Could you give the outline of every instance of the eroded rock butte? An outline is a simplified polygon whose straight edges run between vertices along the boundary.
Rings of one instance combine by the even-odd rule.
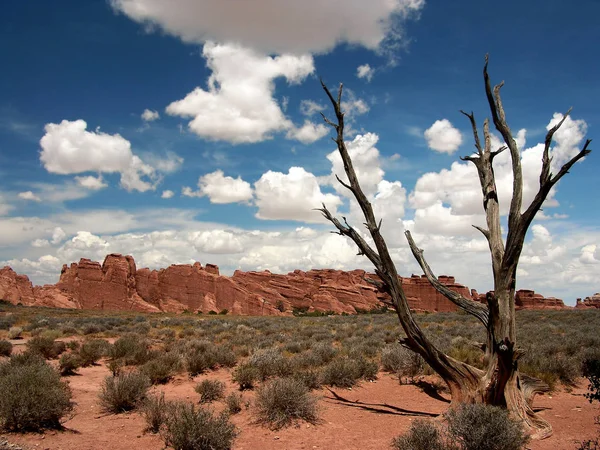
[[[17,274],[9,267],[0,268],[0,299],[25,305],[98,310],[129,310],[147,312],[227,312],[239,315],[290,315],[293,310],[316,311],[328,311],[351,314],[380,307],[387,296],[364,279],[377,277],[362,270],[344,271],[326,269],[304,271],[298,270],[285,274],[274,274],[268,271],[256,272],[237,271],[230,277],[221,275],[217,266],[211,264],[173,265],[161,270],[137,269],[133,257],[109,253],[102,264],[86,259],[63,266],[59,280],[55,285],[33,286],[27,276]],[[413,276],[401,279],[411,308],[418,311],[441,312],[456,311],[456,306],[434,290],[424,276]],[[561,309],[565,307],[561,299],[547,298],[528,290],[517,291],[516,306],[523,309]],[[466,297],[480,300],[485,297],[456,282],[452,276],[439,276],[440,281]],[[600,293],[584,300],[582,307],[600,307]]]

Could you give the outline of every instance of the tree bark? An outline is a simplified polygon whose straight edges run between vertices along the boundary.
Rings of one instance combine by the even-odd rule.
[[[519,373],[518,362],[523,353],[516,345],[515,302],[516,270],[528,228],[552,188],[576,162],[591,152],[588,148],[591,141],[587,140],[582,150],[562,167],[556,176],[550,172],[551,158],[549,154],[553,136],[565,120],[570,110],[558,124],[548,131],[545,142],[539,191],[530,205],[522,212],[523,183],[520,151],[507,123],[500,94],[503,82],[492,89],[487,69],[488,61],[487,55],[483,72],[485,89],[494,125],[503,138],[505,146],[492,151],[488,119],[483,124],[483,145],[480,139],[474,114],[461,111],[469,119],[475,140],[476,154],[461,159],[472,162],[476,167],[481,187],[487,228],[475,227],[486,237],[491,255],[494,291],[486,296],[487,306],[452,291],[438,281],[408,230],[406,236],[413,254],[432,286],[462,310],[478,319],[486,329],[487,335],[484,351],[485,370],[481,370],[450,357],[437,349],[420,328],[414,319],[386,243],[380,232],[382,223],[376,221],[371,203],[362,190],[344,140],[344,114],[341,108],[342,84],[335,99],[325,84],[321,83],[334,109],[336,122],[330,120],[322,114],[324,121],[336,130],[335,141],[343,162],[348,184],[337,177],[338,181],[353,194],[363,213],[366,227],[373,241],[373,248],[362,235],[346,222],[342,223],[332,215],[324,204],[320,210],[326,219],[333,223],[339,234],[351,238],[359,248],[359,254],[365,255],[372,262],[381,281],[378,286],[390,295],[392,306],[406,335],[401,344],[419,354],[447,384],[451,392],[453,405],[461,403],[482,403],[504,407],[514,416],[522,420],[525,427],[538,439],[552,435],[552,426],[533,412],[531,404],[535,395],[547,391],[548,387],[541,381]],[[513,194],[511,199],[506,242],[502,234],[499,204],[493,167],[493,159],[507,148],[510,153],[513,177]]]

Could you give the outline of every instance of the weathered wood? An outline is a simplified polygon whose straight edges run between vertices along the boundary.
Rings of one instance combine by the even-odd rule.
[[[492,151],[488,119],[483,122],[483,144],[480,139],[474,114],[461,111],[470,121],[477,153],[460,159],[474,163],[480,182],[487,228],[475,226],[487,240],[491,256],[494,285],[494,293],[486,296],[487,306],[466,298],[449,289],[439,281],[426,261],[422,249],[418,248],[409,231],[405,233],[412,253],[432,286],[460,308],[478,319],[487,330],[487,341],[479,346],[485,353],[485,369],[481,370],[454,359],[440,351],[426,336],[413,318],[395,266],[381,232],[381,221],[377,223],[371,203],[362,190],[344,140],[344,114],[341,108],[343,85],[339,86],[336,98],[321,80],[322,86],[334,109],[336,121],[332,121],[322,114],[324,121],[336,130],[335,139],[349,183],[336,176],[339,182],[353,194],[363,213],[366,227],[373,241],[374,249],[345,219],[343,224],[331,214],[325,205],[319,211],[336,227],[338,234],[349,237],[359,247],[359,254],[364,255],[372,262],[381,281],[370,280],[373,284],[390,295],[392,306],[407,337],[401,340],[401,344],[421,355],[449,386],[453,404],[464,402],[479,402],[506,407],[514,417],[519,417],[535,437],[543,438],[552,434],[552,427],[532,410],[531,403],[535,394],[547,391],[547,385],[539,380],[518,373],[518,361],[523,353],[516,345],[515,302],[516,271],[528,228],[552,188],[571,168],[575,163],[590,153],[588,139],[580,152],[563,165],[555,176],[551,172],[550,150],[554,133],[560,129],[570,111],[547,132],[543,154],[539,190],[531,204],[523,211],[523,181],[520,151],[508,125],[500,93],[503,82],[492,88],[488,71],[488,58],[486,54],[483,74],[485,91],[494,125],[502,137],[505,145]],[[502,233],[499,202],[493,167],[494,158],[507,148],[510,153],[513,178],[513,191],[510,205],[506,241]]]

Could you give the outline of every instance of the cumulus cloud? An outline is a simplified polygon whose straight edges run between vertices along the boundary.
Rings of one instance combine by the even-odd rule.
[[[453,127],[452,123],[446,119],[444,119],[435,121],[433,125],[423,133],[428,145],[431,149],[439,152],[451,154],[459,148],[462,143],[462,136],[459,130]]]
[[[95,177],[93,176],[76,176],[75,179],[78,184],[83,187],[92,190],[99,190],[104,188],[108,186],[108,184],[104,182],[102,176]]]
[[[234,179],[229,176],[225,176],[222,170],[217,171],[201,176],[198,181],[198,191],[194,191],[188,187],[183,188],[182,192],[183,196],[196,197],[208,196],[211,203],[220,204],[248,202],[252,199],[253,195],[251,185],[240,177]]]
[[[322,104],[312,100],[306,99],[301,101],[300,106],[300,113],[309,117],[313,115],[322,112],[327,108]]]
[[[256,205],[258,206],[257,218],[267,220],[293,220],[305,222],[322,222],[321,214],[313,209],[320,208],[323,202],[335,214],[337,206],[341,204],[341,200],[337,195],[321,192],[317,179],[313,174],[306,171],[301,167],[291,167],[287,174],[271,171],[266,172],[255,184]]]
[[[169,199],[173,197],[174,196],[174,192],[171,190],[164,190],[161,195],[161,198],[165,199]]]
[[[130,191],[135,190],[142,192],[155,188],[159,178],[154,168],[145,163],[137,156],[132,153],[130,142],[118,134],[110,135],[99,130],[87,131],[87,123],[82,119],[74,121],[63,120],[60,124],[49,123],[45,127],[45,134],[40,141],[41,148],[40,159],[48,172],[59,174],[74,174],[87,172],[108,173],[121,172],[121,186]]]
[[[286,138],[296,140],[304,144],[310,144],[320,139],[325,136],[329,132],[329,128],[323,124],[316,124],[306,119],[302,127],[297,128],[295,127],[289,130]]]
[[[39,202],[41,202],[41,198],[35,194],[31,191],[27,191],[23,192],[20,192],[18,195],[19,198],[25,200]]]
[[[273,133],[293,129],[293,124],[285,116],[280,106],[273,96],[275,87],[274,80],[282,76],[290,83],[298,83],[314,71],[313,58],[308,55],[297,56],[287,55],[272,57],[262,55],[252,50],[233,44],[217,44],[209,42],[204,45],[203,54],[212,73],[208,80],[207,90],[198,87],[181,100],[171,103],[166,110],[170,115],[192,118],[188,125],[191,131],[207,139],[220,140],[238,144],[259,142],[270,138]]]
[[[197,232],[191,234],[190,239],[197,250],[205,253],[214,254],[234,254],[243,252],[244,248],[243,241],[243,237],[238,237],[238,235],[230,231],[216,229],[218,230],[213,230]]]
[[[160,116],[158,112],[153,110],[145,109],[141,115],[141,117],[145,122],[149,122],[154,121],[160,118]]]
[[[371,81],[375,73],[375,69],[373,68],[368,64],[364,64],[357,67],[357,77],[361,79],[366,79],[367,83]]]
[[[266,54],[281,53],[324,53],[341,43],[359,45],[376,51],[386,47],[395,48],[402,40],[403,33],[402,26],[403,21],[419,12],[425,4],[425,0],[373,0],[366,9],[363,0],[307,0],[303,2],[263,0],[231,3],[218,0],[176,0],[166,3],[161,0],[110,0],[112,7],[138,22],[152,27],[146,29],[159,28],[187,42],[200,43],[210,41],[242,43]]]
[[[351,141],[346,141],[346,146],[350,155],[355,170],[363,191],[368,195],[374,195],[377,191],[378,184],[383,180],[384,172],[381,167],[379,150],[375,146],[379,139],[378,135],[374,133],[365,133],[367,134],[357,136]],[[336,175],[346,183],[348,182],[341,157],[337,149],[327,155],[327,159],[332,163],[331,175],[323,179],[333,186],[338,193],[347,197],[352,197],[352,194],[337,181]]]

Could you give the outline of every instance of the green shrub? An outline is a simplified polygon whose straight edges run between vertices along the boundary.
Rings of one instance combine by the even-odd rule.
[[[314,424],[318,420],[316,398],[311,395],[307,387],[301,382],[292,378],[275,378],[267,382],[257,390],[255,401],[255,407],[257,412],[258,420],[268,425],[274,429],[278,429],[290,425],[296,421],[301,419]]]
[[[525,432],[521,423],[510,418],[507,410],[497,407],[480,404],[465,404],[450,410],[446,415],[448,432],[452,440],[457,443],[461,450],[521,450],[529,440],[529,436]]]
[[[316,370],[306,369],[308,370],[301,370],[294,372],[293,377],[297,380],[301,382],[310,390],[317,389],[321,387],[321,373]]]
[[[11,327],[8,332],[8,338],[11,339],[21,339],[23,330],[21,327]]]
[[[68,375],[73,375],[78,368],[82,366],[82,361],[78,354],[71,353],[63,353],[59,360],[59,368],[61,375],[65,376]]]
[[[233,373],[233,381],[239,384],[240,391],[241,390],[253,389],[254,386],[259,377],[258,370],[253,366],[247,363],[245,363],[237,366]]]
[[[10,356],[12,353],[13,347],[12,343],[6,340],[0,340],[0,356]]]
[[[60,428],[61,420],[72,411],[71,392],[67,383],[62,381],[59,374],[38,355],[25,353],[21,355],[16,355],[6,362],[0,364],[0,428],[10,431],[34,431],[46,428]]]
[[[346,358],[339,358],[334,360],[326,366],[324,368],[322,374],[322,382],[326,385],[347,388],[354,386],[357,383],[361,376],[360,369],[356,361]]]
[[[589,380],[588,392],[584,395],[590,402],[590,403],[594,400],[600,401],[600,360],[594,359],[588,359],[583,361],[583,367],[582,371],[584,376]]]
[[[178,355],[168,353],[146,362],[140,369],[140,372],[147,376],[150,380],[152,384],[162,384],[166,383],[176,374],[180,367],[180,360]]]
[[[98,361],[109,352],[110,344],[106,341],[102,339],[93,339],[89,340],[86,340],[81,346],[79,350],[79,355],[82,362],[82,366],[86,367],[97,364]]]
[[[153,433],[159,433],[166,419],[168,412],[168,408],[170,408],[170,403],[165,401],[164,392],[159,395],[149,397],[142,403],[141,412],[147,424],[146,431]]]
[[[242,396],[238,393],[233,392],[225,398],[225,404],[228,412],[231,416],[240,412],[242,408]]]
[[[290,359],[284,357],[278,349],[270,348],[267,349],[259,350],[252,354],[246,363],[256,368],[259,379],[264,380],[272,376],[286,376],[292,373],[292,367]]]
[[[38,353],[47,359],[55,359],[62,353],[66,350],[66,344],[61,341],[55,341],[53,337],[39,335],[32,338],[27,342],[27,347],[30,352]]]
[[[148,342],[138,334],[130,333],[131,334],[126,334],[117,339],[111,348],[110,355],[111,359],[123,359],[126,364],[137,365],[145,364],[151,357]]]
[[[223,382],[216,380],[204,380],[195,386],[195,391],[201,396],[200,403],[210,403],[214,401],[219,400],[224,397],[225,385]]]
[[[416,420],[411,426],[407,433],[394,439],[392,443],[392,448],[396,450],[449,450],[453,447],[445,444],[443,435],[438,428],[430,422],[420,420]]]
[[[230,450],[237,433],[235,427],[229,420],[228,414],[224,413],[215,416],[211,411],[199,408],[190,403],[178,402],[169,408],[165,424],[164,436],[165,444],[172,447],[176,450]]]
[[[101,405],[106,411],[114,413],[119,413],[132,410],[138,407],[145,398],[151,383],[148,377],[138,372],[133,372],[129,373],[123,373],[115,377],[110,376],[105,378],[99,396]]]

